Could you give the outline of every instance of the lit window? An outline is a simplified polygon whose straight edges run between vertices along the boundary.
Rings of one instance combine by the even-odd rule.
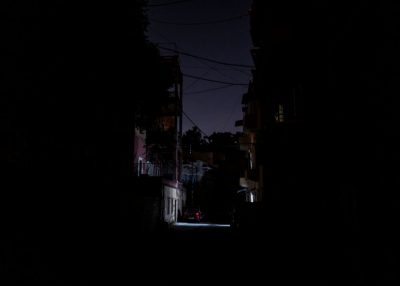
[[[284,112],[283,105],[281,104],[278,105],[278,110],[275,114],[275,118],[276,122],[284,122]]]
[[[249,156],[250,170],[254,169],[253,168],[253,161],[252,154],[250,150],[248,150]]]

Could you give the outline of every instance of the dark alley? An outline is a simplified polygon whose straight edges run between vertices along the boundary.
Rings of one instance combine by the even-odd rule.
[[[0,157],[3,184],[0,194],[1,234],[0,241],[0,285],[183,285],[194,284],[247,285],[400,285],[398,218],[400,214],[400,95],[400,21],[394,1],[355,1],[343,4],[336,1],[192,0],[139,0],[123,2],[72,3],[65,1],[6,0],[0,3],[2,41],[0,99],[1,132]]]

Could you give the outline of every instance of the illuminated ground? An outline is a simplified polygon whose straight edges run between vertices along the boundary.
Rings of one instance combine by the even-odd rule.
[[[184,222],[176,222],[172,227],[172,228],[177,229],[183,229],[188,228],[186,229],[199,228],[208,228],[212,229],[219,228],[228,228],[231,226],[228,224],[219,224],[203,222],[196,223]]]

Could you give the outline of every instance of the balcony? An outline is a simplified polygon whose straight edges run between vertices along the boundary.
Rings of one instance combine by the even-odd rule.
[[[235,127],[239,127],[243,126],[243,120],[239,120],[235,121]]]
[[[245,129],[250,130],[256,130],[259,126],[258,121],[257,114],[251,113],[253,114],[246,114],[244,117],[244,125],[243,125]]]
[[[249,169],[247,170],[246,171],[246,179],[248,180],[255,181],[255,182],[259,180],[259,170],[257,169]]]
[[[134,174],[139,177],[143,176],[150,177],[161,177],[169,180],[173,180],[176,176],[176,164],[170,162],[163,164],[158,164],[147,162],[148,163],[141,162],[134,164]]]
[[[180,115],[182,111],[181,104],[176,98],[169,98],[167,103],[161,108],[161,116],[178,116]]]
[[[161,169],[161,164],[147,163],[139,162],[134,165],[134,174],[138,176],[148,176],[157,177],[161,176],[161,172],[162,168]]]
[[[240,102],[244,105],[249,103],[250,102],[254,101],[256,98],[255,93],[253,92],[246,92],[248,93],[244,93],[242,97],[242,102]]]
[[[158,145],[164,147],[171,147],[175,148],[177,144],[177,136],[178,136],[175,130],[170,130],[166,131],[162,130],[158,129],[160,130],[154,130],[148,131],[146,141],[147,146],[154,145]]]

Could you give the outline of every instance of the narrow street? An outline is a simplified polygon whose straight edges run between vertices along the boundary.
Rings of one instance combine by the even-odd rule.
[[[31,281],[36,281],[43,285],[91,285],[101,283],[107,285],[142,285],[143,282],[149,285],[216,285],[234,285],[242,281],[247,285],[258,285],[259,281],[273,285],[295,285],[304,281],[309,282],[323,281],[327,283],[318,285],[337,285],[344,281],[356,281],[363,278],[368,268],[373,273],[387,271],[389,276],[394,270],[393,265],[380,262],[387,257],[393,262],[395,257],[388,251],[380,253],[370,245],[365,247],[340,244],[337,240],[316,236],[317,232],[300,232],[292,229],[280,234],[264,227],[263,232],[253,233],[239,233],[222,224],[194,223],[177,223],[164,232],[141,235],[134,231],[130,232],[113,231],[105,225],[92,236],[80,236],[76,233],[63,232],[63,237],[50,236],[47,243],[40,248],[30,246],[21,240],[20,245],[12,243],[5,258],[10,259],[16,255],[15,263],[32,271],[9,272],[9,279],[22,285],[32,285]],[[30,257],[34,257],[34,268],[28,267],[32,262]],[[41,235],[51,236],[51,230]],[[392,279],[391,275],[384,279]]]
[[[22,0],[2,1],[3,7],[0,114],[3,139],[0,144],[0,162],[3,186],[0,196],[1,233],[0,242],[0,285],[117,285],[217,285],[221,286],[244,285],[400,285],[400,259],[398,221],[400,214],[400,52],[400,21],[394,1],[349,1],[342,5],[339,1],[185,0],[156,0],[79,2]]]
[[[254,274],[250,274],[250,267],[253,263],[250,259],[246,259],[245,254],[251,255],[252,252],[251,247],[246,247],[246,245],[241,245],[239,237],[232,230],[229,225],[223,224],[199,223],[177,223],[171,227],[167,240],[171,246],[165,250],[164,256],[166,260],[173,257],[177,258],[179,262],[175,264],[171,264],[171,270],[178,265],[179,269],[179,276],[183,278],[178,284],[187,284],[191,281],[202,284],[209,284],[220,283],[226,285],[226,283],[232,283],[240,279],[246,278],[247,282],[254,278]]]

